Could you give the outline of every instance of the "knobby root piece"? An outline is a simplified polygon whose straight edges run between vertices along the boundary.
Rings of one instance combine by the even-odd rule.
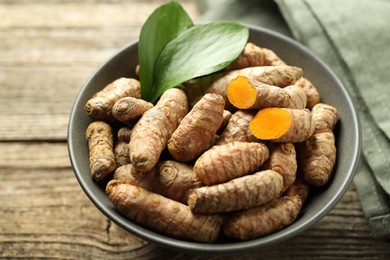
[[[249,143],[243,142],[233,142],[222,145],[218,145],[214,146],[202,154],[196,161],[194,167],[195,175],[206,185],[212,185],[225,182],[238,177],[254,172],[268,159],[269,155],[268,149],[264,144],[253,142]]]
[[[130,163],[129,150],[129,148],[128,143],[125,142],[121,140],[117,140],[114,145],[114,150],[116,165],[116,167],[121,167],[119,166],[125,165]]]
[[[321,103],[319,103],[313,107],[312,113],[316,128],[314,133],[310,139],[300,145],[300,155],[299,164],[305,180],[307,182],[311,185],[316,187],[325,185],[328,182],[334,167],[336,160],[336,153],[335,137],[333,131],[334,127],[340,118],[335,107]]]
[[[193,212],[210,214],[240,210],[249,208],[264,204],[280,196],[283,185],[283,177],[278,173],[271,170],[264,170],[251,175],[249,175],[237,178],[225,183],[194,189],[193,193],[188,196],[188,204]]]
[[[128,143],[130,142],[130,138],[132,129],[132,127],[128,126],[123,126],[118,130],[117,135],[118,140],[120,140],[124,142]]]
[[[112,179],[115,180],[126,182],[132,185],[138,186],[153,192],[155,192],[157,188],[158,182],[158,172],[155,167],[151,171],[147,172],[140,172],[136,170],[134,166],[130,163],[119,167],[116,169],[113,175]]]
[[[140,83],[138,80],[131,78],[125,78],[123,77],[116,80],[109,84],[100,91],[95,94],[91,99],[86,102],[85,108],[87,112],[90,117],[97,120],[101,120],[111,122],[116,121],[112,114],[112,108],[116,102],[121,98],[129,96],[137,98],[140,98]]]
[[[187,199],[190,193],[196,188],[203,186],[203,184],[197,177],[193,170],[192,166],[188,164],[178,162],[171,160],[160,162],[159,167],[159,179],[158,192],[166,197],[180,202],[187,205]]]
[[[310,110],[318,103],[320,102],[320,95],[318,91],[312,83],[307,78],[303,77],[302,77],[296,81],[295,85],[299,86],[301,88],[305,91],[307,98],[307,105],[306,107]],[[271,50],[270,49],[262,48],[262,49],[264,53],[265,60],[264,61],[264,65],[269,66],[280,66],[287,65],[282,59]]]
[[[216,145],[220,145],[233,142],[233,141],[248,142],[257,142],[257,138],[253,136],[249,129],[249,122],[254,118],[254,112],[249,110],[239,110],[233,114],[227,125],[222,133],[217,140]]]
[[[296,180],[297,166],[296,151],[294,145],[291,143],[277,143],[273,148],[270,153],[269,159],[262,165],[262,169],[270,169],[275,171],[282,175],[283,179],[283,185],[282,192],[286,191],[294,182]]]
[[[258,46],[252,43],[248,42],[245,47],[243,51],[230,65],[225,68],[225,70],[231,70],[244,69],[242,68],[261,66],[264,64],[265,59],[265,55],[261,48]]]
[[[137,98],[129,97],[125,97],[120,99],[114,104],[114,105],[112,109],[113,116],[119,121],[124,123],[127,124],[133,125],[135,121],[139,119],[146,111],[153,107],[153,104],[144,100]]]
[[[113,148],[114,144],[113,137],[113,131],[110,125],[102,121],[95,121],[90,123],[86,131],[86,137],[88,141],[89,151],[89,160],[91,175],[94,180],[99,181],[104,179],[111,173],[115,170],[116,164],[114,152]]]
[[[302,77],[295,82],[295,85],[301,88],[305,91],[307,99],[307,105],[306,107],[311,110],[316,104],[320,103],[320,95],[318,91],[312,83],[311,81],[310,81],[306,78]]]
[[[113,180],[120,180],[136,186],[141,187],[150,191],[156,193],[173,200],[186,204],[189,193],[191,193],[193,189],[204,186],[196,176],[191,165],[170,160],[161,162],[149,172],[138,172],[131,163],[117,168],[113,176]]]
[[[312,118],[310,110],[306,109],[273,108],[266,108],[259,111],[250,123],[250,132],[257,138],[263,140],[270,140],[276,142],[290,142],[292,143],[305,141],[312,135],[315,129],[314,121]]]
[[[240,109],[257,109],[269,107],[281,107],[303,109],[306,105],[306,95],[302,89],[293,85],[283,88],[271,85],[243,76],[239,76],[229,82],[227,89],[227,96],[230,103],[234,106]]]
[[[261,237],[281,229],[293,223],[301,210],[304,200],[300,195],[307,194],[308,189],[307,185],[294,183],[290,188],[285,195],[261,206],[248,209],[240,212],[234,213],[225,221],[223,232],[227,236],[241,240],[247,240]]]
[[[191,110],[183,119],[178,127],[174,132],[168,142],[168,149],[171,155],[178,161],[189,161],[194,159],[200,155],[208,146],[213,140],[215,134],[222,124],[225,101],[223,97],[217,94],[213,94],[209,93],[204,96]]]
[[[184,89],[186,92],[191,107],[198,101],[199,101],[204,94],[209,93],[215,93],[223,96],[226,102],[225,110],[234,111],[234,107],[230,103],[227,97],[227,88],[231,80],[235,79],[239,76],[243,76],[249,79],[280,87],[283,87],[294,84],[302,75],[302,69],[294,66],[260,66],[256,67],[252,67],[226,72],[218,73],[192,80],[184,84]]]
[[[157,104],[152,108],[145,112],[143,116],[139,120],[132,130],[130,145],[130,158],[131,162],[138,171],[150,171],[156,164],[169,139],[178,126],[180,122],[188,112],[188,105],[186,96],[184,92],[176,88],[172,88],[164,92]]]
[[[262,49],[264,53],[264,66],[285,66],[287,65],[275,52],[270,49],[266,48],[262,48]]]
[[[168,199],[158,194],[150,192],[145,189],[123,182],[112,180],[107,184],[106,191],[109,197],[118,211],[126,217],[138,223],[146,226],[157,231],[171,236],[177,238],[209,243],[213,242],[217,239],[221,229],[222,221],[221,217],[214,215],[213,216],[193,214],[187,205]]]
[[[290,101],[287,107],[287,108],[298,109],[302,109],[306,108],[307,104],[307,96],[304,90],[298,86],[294,85],[291,85],[284,88],[283,88],[290,96]]]

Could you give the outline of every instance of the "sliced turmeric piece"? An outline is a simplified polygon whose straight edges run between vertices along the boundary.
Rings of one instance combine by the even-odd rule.
[[[146,111],[133,128],[129,145],[130,147],[130,161],[138,171],[150,171],[157,163],[162,152],[165,148],[168,141],[172,134],[176,129],[183,118],[188,112],[188,105],[185,93],[181,89],[173,88],[164,92],[160,99],[154,107]]]
[[[229,82],[227,89],[227,96],[230,103],[240,109],[257,109],[269,107],[283,107],[301,109],[305,108],[306,104],[306,93],[300,88],[293,85],[283,88],[270,85],[243,76],[239,76]]]
[[[268,158],[269,154],[268,148],[264,144],[255,142],[248,143],[244,142],[234,142],[223,145],[218,145],[214,146],[202,154],[196,161],[194,167],[195,175],[206,185],[212,185],[225,182],[230,180],[253,172],[259,168]]]
[[[114,151],[113,129],[110,125],[102,121],[95,121],[90,123],[86,131],[86,137],[88,141],[89,151],[89,162],[91,174],[92,178],[97,181],[102,181],[110,174],[115,170],[116,166]]]
[[[276,142],[290,142],[292,143],[305,141],[312,135],[315,129],[315,125],[312,119],[311,112],[307,109],[272,108],[266,108],[261,110],[260,110],[252,120],[249,125],[251,133],[257,138],[263,140],[270,140]]]
[[[115,118],[119,121],[124,123],[127,124],[133,125],[135,121],[139,119],[146,111],[153,107],[153,104],[142,99],[131,97],[125,97],[120,99],[114,104],[114,105],[112,109],[112,113]]]
[[[300,145],[300,167],[304,177],[305,181],[312,185],[317,187],[325,185],[328,182],[334,167],[336,160],[336,153],[335,137],[333,131],[333,129],[338,121],[339,117],[336,108],[326,104],[320,103],[313,107],[312,113],[316,128],[312,137]]]
[[[269,159],[262,165],[262,169],[270,169],[275,171],[282,175],[283,179],[283,185],[282,192],[286,191],[294,182],[296,179],[297,169],[297,165],[296,152],[294,145],[291,143],[277,143],[272,149],[270,153]]]
[[[101,120],[109,122],[116,121],[112,114],[112,108],[116,102],[121,98],[129,96],[137,98],[141,98],[140,87],[140,83],[137,79],[121,77],[106,86],[100,91],[95,94],[85,105],[85,109],[90,117],[97,120]]]
[[[135,186],[128,183],[115,180],[111,180],[106,187],[106,192],[117,210],[126,217],[138,223],[146,226],[157,231],[171,236],[177,238],[209,243],[213,242],[217,239],[221,229],[222,221],[222,217],[215,215],[214,216],[193,214],[188,206],[176,201],[167,198],[155,193],[149,191],[140,187]]]
[[[256,67],[250,67],[242,69],[218,73],[203,77],[198,78],[187,82],[183,84],[183,88],[185,91],[189,100],[190,107],[194,106],[196,102],[198,102],[205,93],[215,93],[224,97],[226,102],[225,110],[226,109],[233,112],[234,108],[230,103],[227,97],[227,88],[231,80],[235,79],[239,76],[243,76],[249,79],[271,85],[282,87],[294,84],[302,75],[302,69],[294,66],[260,66]]]
[[[271,170],[266,170],[234,179],[228,182],[211,186],[206,186],[195,189],[193,191],[188,198],[188,204],[193,212],[205,214],[211,214],[225,212],[235,211],[253,207],[264,204],[276,198],[280,195],[283,185],[283,177],[278,173]]]
[[[215,134],[222,124],[225,101],[223,97],[217,94],[208,93],[199,101],[183,119],[178,127],[174,132],[168,142],[168,149],[171,155],[178,161],[189,161],[194,159],[202,153],[213,140]]]
[[[217,140],[216,145],[220,145],[233,142],[233,141],[248,142],[256,142],[257,140],[249,130],[249,122],[253,119],[255,112],[248,110],[239,110],[233,114],[224,130]]]
[[[308,185],[302,182],[295,182],[289,189],[285,195],[266,204],[238,212],[234,213],[225,221],[223,231],[226,236],[242,240],[247,240],[261,237],[281,229],[294,222],[300,212],[308,193]]]

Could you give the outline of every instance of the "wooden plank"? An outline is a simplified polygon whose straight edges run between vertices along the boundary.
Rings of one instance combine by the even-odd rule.
[[[165,1],[154,1],[50,1],[0,1],[0,36],[2,40],[0,44],[0,112],[0,141],[44,140],[66,140],[67,126],[72,105],[81,87],[95,70],[99,66],[120,49],[137,38],[141,27],[148,15],[158,6]],[[190,14],[197,18],[197,11],[192,1],[184,1],[183,5]]]
[[[20,68],[14,67],[8,67],[0,70],[0,85],[2,89],[0,93],[0,112],[0,141],[43,140],[66,140],[68,122],[72,106],[82,86],[93,72],[95,68],[73,67],[65,67],[35,67],[31,68],[25,67]]]

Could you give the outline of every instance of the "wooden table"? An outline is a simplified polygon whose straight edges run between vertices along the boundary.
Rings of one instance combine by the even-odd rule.
[[[124,45],[137,39],[141,26],[149,14],[164,1],[83,0],[0,0],[0,199],[0,257],[14,258],[119,259],[148,259],[152,258],[201,259],[205,256],[190,255],[158,247],[123,230],[109,220],[91,203],[78,184],[69,162],[66,140],[68,119],[73,102],[82,85],[96,68]],[[316,257],[323,259],[390,259],[390,245],[388,241],[371,238],[367,222],[363,214],[355,188],[352,186],[328,216],[299,236],[285,243],[262,250],[242,255],[230,255],[230,259],[276,259],[312,259]],[[194,1],[187,0],[181,2],[196,22],[200,15]],[[211,255],[211,259],[221,259],[225,257]]]

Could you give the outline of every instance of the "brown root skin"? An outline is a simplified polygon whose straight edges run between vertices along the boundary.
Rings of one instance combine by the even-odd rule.
[[[112,108],[116,102],[121,98],[129,96],[137,98],[140,98],[140,83],[138,80],[131,78],[125,78],[123,77],[116,80],[109,84],[100,91],[95,94],[85,105],[85,109],[90,117],[96,120],[101,120],[109,122],[116,121],[112,114]]]
[[[129,184],[144,188],[150,191],[155,191],[158,183],[156,182],[156,178],[158,178],[157,170],[155,168],[148,172],[140,172],[136,170],[132,164],[127,164],[117,168],[114,173],[112,179],[129,183]]]
[[[166,197],[180,202],[187,205],[187,200],[190,193],[196,188],[202,187],[203,183],[199,180],[193,170],[193,166],[183,163],[177,162],[172,160],[168,160],[160,163],[158,167],[159,171],[159,186],[158,192]]]
[[[153,104],[149,102],[145,101],[141,99],[130,97],[125,97],[120,99],[114,104],[114,105],[112,109],[112,113],[115,118],[116,119],[121,122],[127,124],[134,125],[134,122],[140,118],[145,112],[153,107]]]
[[[115,156],[116,166],[119,167],[123,165],[130,164],[129,149],[128,143],[125,142],[120,140],[117,140],[114,145],[114,152]]]
[[[264,64],[265,59],[265,55],[261,48],[258,46],[252,43],[248,42],[245,47],[242,53],[237,57],[235,61],[225,68],[225,70],[231,70],[244,69],[242,68],[261,66]]]
[[[307,103],[306,107],[311,110],[316,104],[320,103],[320,95],[318,91],[312,83],[311,81],[310,81],[306,78],[302,77],[294,84],[301,88],[302,88],[306,94],[307,99]]]
[[[280,196],[283,185],[283,177],[278,173],[271,170],[266,170],[254,174],[236,178],[228,182],[216,185],[203,187],[194,189],[193,193],[188,196],[188,204],[193,212],[205,214],[211,214],[235,211],[249,208],[264,204]]]
[[[304,77],[302,77],[296,81],[295,85],[296,85],[303,89],[306,95],[307,99],[307,103],[306,107],[310,110],[317,104],[320,102],[320,95],[318,91],[312,83],[311,81]],[[269,66],[280,66],[287,65],[282,59],[271,50],[270,49],[262,48],[262,49],[264,53],[264,65]]]
[[[118,130],[117,135],[118,140],[120,140],[124,142],[129,143],[130,141],[130,139],[132,128],[131,126],[123,126]]]
[[[321,103],[319,103],[313,107],[312,113],[316,128],[314,134],[305,142],[299,145],[300,155],[299,164],[305,180],[309,184],[316,187],[324,186],[329,181],[336,161],[336,155],[337,153],[333,129],[339,119],[339,116],[335,107]]]
[[[226,144],[214,146],[202,154],[196,161],[194,167],[195,175],[206,185],[212,185],[225,182],[238,177],[254,172],[268,159],[269,153],[268,149],[264,144],[255,142],[250,143],[242,142],[234,142]]]
[[[277,143],[273,148],[270,153],[269,159],[262,165],[262,169],[270,169],[275,171],[282,175],[283,179],[283,185],[282,192],[286,191],[296,180],[297,166],[296,151],[294,145],[291,143]]]
[[[198,215],[192,213],[188,206],[154,193],[142,188],[120,181],[113,180],[108,183],[106,188],[106,192],[117,210],[127,218],[152,229],[176,238],[209,243],[213,242],[217,239],[221,229],[222,223],[222,218],[218,216]]]
[[[223,120],[220,127],[217,132],[216,134],[218,135],[222,134],[222,133],[225,129],[233,115],[230,111],[226,110],[224,110],[223,115]]]
[[[271,50],[267,48],[262,48],[262,49],[264,53],[264,66],[285,66],[287,65],[276,53]]]
[[[287,107],[287,108],[298,109],[302,109],[306,108],[307,104],[307,96],[305,92],[301,87],[295,85],[291,85],[284,88],[282,89],[285,91],[289,94],[290,98],[289,99],[289,103]]]
[[[294,183],[289,189],[284,196],[271,201],[263,205],[234,213],[225,221],[223,231],[226,236],[241,240],[248,240],[258,238],[270,234],[287,226],[294,222],[300,212],[308,193],[308,188],[307,184],[301,183]]]
[[[253,119],[255,112],[250,110],[239,110],[233,114],[224,130],[221,134],[217,140],[216,145],[220,145],[236,141],[243,142],[258,142],[257,138],[250,132],[249,127],[249,122]]]
[[[157,163],[162,152],[165,148],[168,141],[172,134],[176,129],[183,118],[188,112],[188,106],[187,99],[184,92],[181,89],[173,88],[164,92],[160,99],[155,106],[144,113],[132,130],[131,139],[129,144],[130,148],[130,158],[131,162],[138,171],[150,171]]]
[[[274,142],[290,142],[292,143],[301,142],[309,139],[314,132],[315,126],[310,110],[306,109],[273,108],[266,108],[259,111],[250,123],[250,132],[257,138],[263,140],[270,140]]]
[[[89,151],[89,161],[91,174],[92,178],[96,181],[102,181],[115,170],[116,164],[114,152],[113,148],[114,144],[113,137],[113,131],[110,125],[102,121],[93,121],[88,127],[86,131],[86,137],[88,141]]]
[[[225,101],[223,97],[217,94],[213,94],[209,93],[204,96],[191,110],[183,119],[178,127],[174,132],[168,142],[168,149],[171,155],[178,161],[191,161],[200,155],[208,146],[213,139],[215,134],[222,124]]]

